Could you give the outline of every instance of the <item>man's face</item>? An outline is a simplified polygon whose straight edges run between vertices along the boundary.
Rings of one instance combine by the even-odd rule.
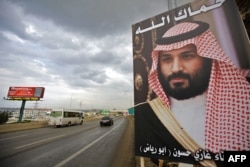
[[[201,94],[206,90],[208,86],[212,62],[211,59],[204,58],[198,55],[197,50],[195,45],[190,44],[181,48],[170,51],[161,51],[159,54],[159,60],[158,67],[159,79],[162,85],[164,90],[168,95],[173,97],[177,99],[186,99]]]

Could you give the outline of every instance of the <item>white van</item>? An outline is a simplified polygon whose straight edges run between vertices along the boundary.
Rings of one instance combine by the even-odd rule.
[[[81,111],[72,110],[62,109],[53,109],[50,114],[49,120],[48,124],[52,126],[65,126],[78,125],[76,124],[82,125],[85,113]]]

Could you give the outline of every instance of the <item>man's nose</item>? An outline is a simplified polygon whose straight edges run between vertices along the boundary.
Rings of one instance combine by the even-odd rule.
[[[172,68],[172,72],[175,73],[183,70],[182,64],[180,60],[178,59],[174,59],[173,61]]]

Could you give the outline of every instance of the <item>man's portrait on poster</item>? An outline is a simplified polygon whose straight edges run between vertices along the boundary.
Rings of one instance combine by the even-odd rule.
[[[156,94],[156,98],[150,100],[135,106],[136,154],[161,159],[167,159],[171,161],[178,161],[191,164],[200,164],[206,166],[220,166],[223,161],[223,151],[227,150],[250,151],[250,85],[246,78],[250,73],[242,70],[238,68],[220,46],[208,23],[201,21],[185,21],[177,24],[167,30],[162,36],[155,41],[156,45],[151,54],[152,64],[148,77],[149,88]]]

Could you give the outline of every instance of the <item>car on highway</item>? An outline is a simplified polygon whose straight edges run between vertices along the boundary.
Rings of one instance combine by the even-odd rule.
[[[112,126],[114,122],[112,117],[108,116],[105,116],[101,118],[100,122],[100,126]]]

